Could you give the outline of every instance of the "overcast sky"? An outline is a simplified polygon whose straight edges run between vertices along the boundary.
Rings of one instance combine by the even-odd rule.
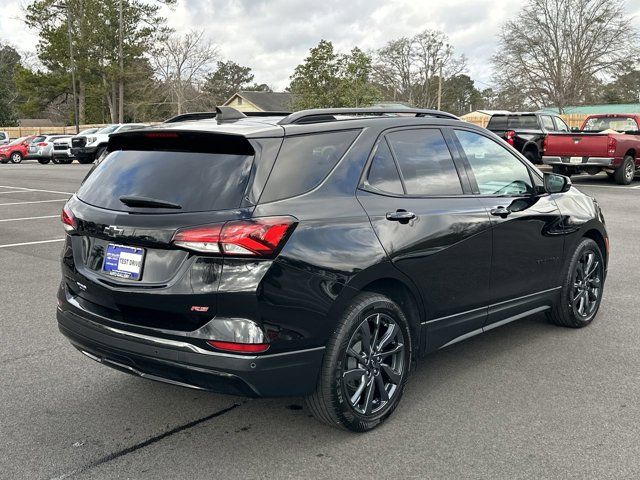
[[[448,34],[457,52],[465,55],[468,60],[468,73],[476,82],[476,87],[482,89],[492,82],[489,61],[496,44],[496,35],[501,24],[511,15],[516,15],[525,0],[263,0],[178,0],[178,5],[166,13],[169,25],[180,32],[196,29],[204,29],[213,41],[218,44],[223,57],[252,68],[257,82],[269,84],[277,90],[285,89],[295,66],[303,60],[309,49],[323,39],[331,40],[339,51],[347,51],[356,45],[365,50],[379,47],[391,39],[415,34],[427,28],[441,30]],[[0,41],[12,44],[22,51],[34,50],[38,38],[21,23],[22,6],[30,2],[26,0],[0,0]],[[630,12],[640,17],[640,0],[629,0],[627,4]]]

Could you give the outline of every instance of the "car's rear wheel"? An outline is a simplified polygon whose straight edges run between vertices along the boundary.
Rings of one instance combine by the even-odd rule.
[[[604,283],[604,257],[596,242],[586,237],[580,242],[571,259],[565,275],[559,300],[548,314],[548,318],[557,325],[576,328],[580,328],[590,324],[597,314],[602,298]]]
[[[39,158],[37,162],[43,165],[47,164],[51,161],[50,160],[49,158]]]
[[[629,185],[633,181],[635,173],[635,162],[633,156],[627,155],[629,156],[625,156],[620,166],[615,170],[614,175],[614,179],[617,184],[622,185]]]
[[[381,294],[365,292],[357,297],[344,313],[328,343],[316,391],[306,399],[307,406],[317,419],[327,424],[357,432],[367,432],[386,420],[396,408],[401,398],[408,375],[411,359],[411,334],[406,316],[395,302]]]
[[[17,164],[21,163],[23,159],[23,157],[21,153],[19,152],[13,152],[10,157],[12,163]]]
[[[535,164],[539,164],[541,163],[540,158],[536,151],[528,150],[524,152],[524,156],[532,163]]]

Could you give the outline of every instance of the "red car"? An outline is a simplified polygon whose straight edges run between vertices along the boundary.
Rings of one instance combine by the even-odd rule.
[[[582,173],[595,174],[604,171],[618,184],[627,185],[633,181],[635,175],[640,169],[640,115],[630,114],[600,114],[587,117],[579,132],[549,134],[545,139],[543,146],[543,162],[548,165],[552,165],[554,173],[569,175]]]
[[[10,161],[16,164],[22,162],[23,159],[28,157],[28,147],[31,141],[35,136],[20,137],[7,145],[0,146],[0,163],[7,163]]]

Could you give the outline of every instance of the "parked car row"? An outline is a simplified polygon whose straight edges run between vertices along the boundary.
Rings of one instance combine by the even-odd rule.
[[[587,117],[580,129],[570,129],[559,116],[543,113],[516,112],[505,114],[497,114],[492,116],[487,126],[489,130],[495,133],[534,163],[550,165],[555,173],[568,176],[584,173],[594,175],[603,171],[618,184],[629,185],[640,171],[640,115],[628,114],[600,114]]]
[[[48,134],[24,136],[9,142],[7,132],[0,132],[0,163],[20,163],[26,159],[34,159],[43,164],[53,163],[58,164],[71,164],[74,159],[83,164],[91,163],[105,154],[110,134],[139,129],[149,125],[143,124],[109,124],[101,128],[93,128],[85,130],[76,135]],[[7,139],[4,145],[2,139]]]

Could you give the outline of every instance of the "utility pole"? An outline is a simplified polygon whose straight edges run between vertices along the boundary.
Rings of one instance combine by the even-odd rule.
[[[442,61],[439,65],[439,78],[438,89],[437,106],[437,110],[441,110],[442,87]]]
[[[75,130],[77,135],[79,132],[79,116],[76,86],[75,72],[76,70],[73,49],[71,14],[68,1],[67,1],[65,5],[53,4],[52,7],[66,10],[66,15],[68,34],[69,49],[70,65],[72,84],[73,108]]]
[[[118,123],[124,123],[124,70],[123,47],[123,0],[119,0],[119,98]]]

